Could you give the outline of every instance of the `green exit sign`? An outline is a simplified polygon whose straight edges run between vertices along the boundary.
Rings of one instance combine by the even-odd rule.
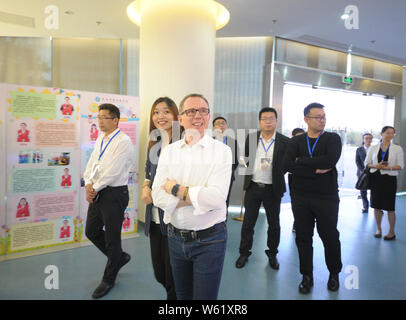
[[[351,84],[353,83],[353,79],[351,77],[347,76],[343,76],[342,81],[344,84]]]

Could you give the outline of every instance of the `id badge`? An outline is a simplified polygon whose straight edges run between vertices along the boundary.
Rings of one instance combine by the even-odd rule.
[[[261,158],[261,170],[265,171],[269,171],[271,167],[271,159],[269,158]]]

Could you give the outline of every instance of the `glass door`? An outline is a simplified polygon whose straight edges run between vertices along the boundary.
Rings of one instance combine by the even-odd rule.
[[[352,91],[318,87],[294,83],[285,83],[283,91],[282,133],[289,137],[291,136],[291,132],[294,128],[299,127],[306,130],[303,111],[306,106],[314,101],[324,105],[327,120],[326,125],[326,130],[337,133],[341,136],[343,147],[341,158],[337,164],[338,176],[338,180],[340,191],[340,196],[348,196],[360,193],[355,188],[355,184],[357,180],[355,158],[356,149],[362,145],[362,134],[366,132],[372,133],[374,138],[372,144],[379,144],[380,132],[383,126],[388,125],[393,126],[394,122],[395,100],[378,95],[370,95],[358,92]]]

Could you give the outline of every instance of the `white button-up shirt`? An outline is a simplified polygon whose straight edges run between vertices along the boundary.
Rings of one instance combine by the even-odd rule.
[[[111,187],[127,185],[134,152],[133,146],[130,138],[126,134],[121,131],[115,136],[115,135],[120,129],[118,128],[107,136],[101,135],[98,138],[95,143],[94,148],[86,167],[84,174],[85,185],[92,183],[95,191],[99,191],[108,186],[113,186]],[[103,150],[105,150],[100,159],[99,158]],[[103,140],[103,149],[100,148]]]
[[[164,210],[164,220],[166,224],[170,223],[177,228],[196,231],[208,228],[225,220],[227,212],[226,201],[231,177],[232,155],[230,147],[206,135],[199,142],[189,147],[184,138],[171,144],[162,150],[159,160],[156,174],[152,188],[152,196],[154,205]],[[180,199],[166,192],[163,187],[167,180],[177,180],[180,185],[189,186],[189,196],[193,206],[176,207]]]
[[[267,141],[262,137],[262,132],[258,142],[255,161],[255,169],[253,175],[252,181],[259,183],[272,184],[272,175],[273,157],[274,147],[276,135],[276,129],[271,139]],[[269,158],[270,165],[266,171],[261,168],[261,158]],[[261,142],[261,138],[265,148],[265,150]],[[269,146],[269,149],[266,153],[266,150]]]

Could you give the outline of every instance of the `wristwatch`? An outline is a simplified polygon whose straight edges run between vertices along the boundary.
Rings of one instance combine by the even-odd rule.
[[[178,189],[179,191],[180,184],[175,184],[172,189],[171,191],[172,195],[175,195],[173,196],[177,197]]]
[[[185,189],[185,191],[183,195],[183,199],[181,200],[186,201],[189,189],[188,185]]]

